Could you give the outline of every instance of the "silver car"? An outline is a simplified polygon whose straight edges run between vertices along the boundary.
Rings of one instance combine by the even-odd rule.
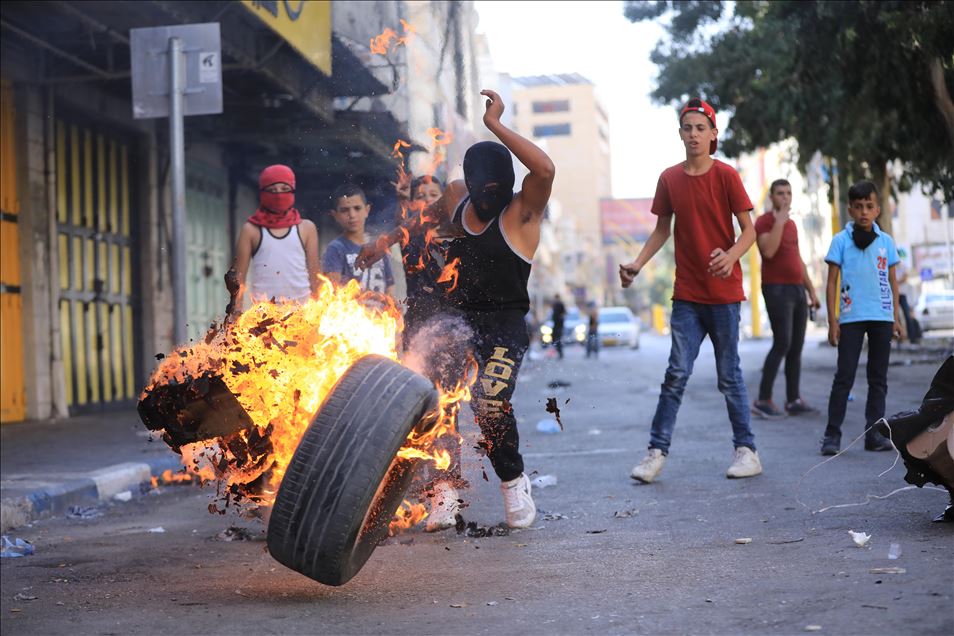
[[[622,306],[618,307],[606,307],[599,310],[598,334],[601,346],[624,345],[638,350],[640,342],[641,322],[628,307]]]
[[[954,329],[954,290],[941,290],[937,291],[926,291],[921,294],[914,309],[914,316],[918,321],[923,331],[946,329]]]

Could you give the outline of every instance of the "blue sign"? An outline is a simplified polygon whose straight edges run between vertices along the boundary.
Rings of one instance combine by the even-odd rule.
[[[933,272],[932,268],[928,267],[922,267],[920,270],[920,277],[922,281],[929,281],[933,279]]]

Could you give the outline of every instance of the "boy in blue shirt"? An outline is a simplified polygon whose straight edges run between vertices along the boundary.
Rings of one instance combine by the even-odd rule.
[[[829,327],[829,343],[838,348],[837,367],[828,404],[828,421],[821,447],[821,455],[836,455],[840,450],[841,428],[846,412],[848,397],[854,381],[865,335],[868,339],[866,422],[865,451],[884,451],[893,449],[891,442],[872,428],[875,422],[884,415],[887,389],[887,376],[892,336],[901,334],[898,292],[895,269],[900,260],[892,237],[881,231],[875,220],[881,212],[876,187],[871,181],[861,181],[852,185],[848,191],[849,213],[853,220],[834,237],[825,260],[829,265],[827,285],[827,304]],[[836,301],[839,297],[840,313],[836,321]]]
[[[332,215],[342,229],[342,234],[328,245],[322,261],[322,271],[336,285],[343,286],[353,279],[357,280],[362,290],[392,295],[395,281],[389,258],[385,258],[366,268],[356,267],[355,262],[361,247],[367,240],[365,226],[371,207],[363,190],[354,184],[345,184],[337,188],[332,195]]]

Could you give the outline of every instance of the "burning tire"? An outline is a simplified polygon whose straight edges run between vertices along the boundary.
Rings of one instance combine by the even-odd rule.
[[[437,404],[437,392],[429,380],[391,360],[377,355],[368,355],[355,362],[332,389],[304,434],[288,466],[276,498],[268,525],[267,542],[271,556],[286,566],[326,585],[343,585],[357,573],[386,534],[391,517],[400,504],[411,479],[415,462],[397,458],[396,454],[410,433]]]

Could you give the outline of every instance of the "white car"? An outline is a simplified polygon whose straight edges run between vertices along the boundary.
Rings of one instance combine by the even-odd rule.
[[[635,349],[639,349],[641,326],[640,321],[628,307],[606,307],[599,310],[598,336],[601,346],[624,345]]]
[[[923,331],[943,329],[954,329],[954,290],[922,291],[913,311],[914,316],[918,321]]]
[[[577,344],[585,343],[587,326],[582,317],[579,309],[575,307],[569,307],[564,320],[564,328],[562,340],[564,345]],[[553,324],[552,319],[549,319],[540,326],[540,337],[543,348],[553,344]]]

